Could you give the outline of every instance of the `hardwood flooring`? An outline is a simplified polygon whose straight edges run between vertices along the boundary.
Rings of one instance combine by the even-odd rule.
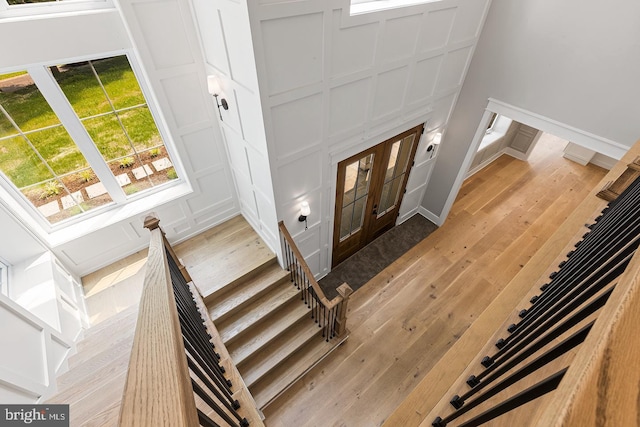
[[[563,145],[555,137],[544,135],[527,163],[505,156],[471,177],[465,182],[445,224],[352,295],[350,304],[348,326],[351,331],[350,339],[264,410],[267,426],[379,426],[384,421],[519,271],[607,172],[593,165],[584,167],[562,158]]]

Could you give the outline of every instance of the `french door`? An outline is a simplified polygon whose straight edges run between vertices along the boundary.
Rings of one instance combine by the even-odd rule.
[[[334,225],[332,267],[334,267],[395,225],[396,220],[423,126],[420,125],[347,159],[338,164],[336,201]]]

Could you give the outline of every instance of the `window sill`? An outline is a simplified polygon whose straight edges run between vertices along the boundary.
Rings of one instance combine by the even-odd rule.
[[[484,136],[479,147],[477,151],[479,151],[487,147],[505,136],[513,120],[503,116],[499,116],[495,125],[492,131]]]
[[[53,231],[42,236],[52,249],[55,247],[104,228],[148,212],[160,206],[175,200],[188,194],[193,191],[191,187],[188,183],[184,181],[175,185],[140,198],[123,205],[113,208],[57,230]]]

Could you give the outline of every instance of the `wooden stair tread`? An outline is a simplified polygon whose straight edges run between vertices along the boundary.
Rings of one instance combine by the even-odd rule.
[[[58,391],[57,396],[61,396],[65,401],[70,402],[74,400],[74,396],[80,393],[82,395],[99,386],[102,382],[119,373],[127,370],[131,350],[133,343],[133,336],[130,339],[121,341],[113,345],[107,350],[98,355],[88,358],[81,363],[75,365],[70,370],[58,377],[57,381]]]
[[[51,403],[70,404],[70,425],[75,426],[117,426],[122,396],[126,380],[126,370],[116,375],[114,375],[101,382],[100,386],[93,390],[84,392],[77,400],[72,402],[61,400],[59,396],[55,396],[47,402]]]
[[[340,345],[349,336],[346,336],[341,339],[335,338],[328,342],[318,339],[316,343],[305,346],[296,351],[288,360],[286,364],[282,364],[273,369],[251,387],[251,393],[255,400],[258,407],[262,409],[284,392],[307,372],[311,369],[332,351]]]
[[[239,366],[249,357],[255,353],[300,320],[307,317],[310,319],[310,310],[300,299],[296,298],[291,300],[275,313],[257,324],[236,340],[229,344],[227,347],[231,357],[235,364]]]
[[[319,341],[321,340],[320,335],[322,331],[310,318],[308,322],[298,322],[255,354],[238,368],[246,384],[249,388],[270,371],[283,362],[297,350],[307,342],[315,337]]]
[[[275,255],[242,216],[237,216],[222,224],[204,232],[187,241],[175,246],[174,250],[185,266],[203,296],[208,296],[222,289],[240,278],[252,273],[256,269],[275,259]]]
[[[204,298],[205,302],[210,307],[210,313],[211,317],[214,322],[219,322],[229,315],[238,307],[261,296],[273,286],[284,282],[289,277],[289,272],[282,269],[275,258],[266,265],[264,269],[257,270],[235,286],[231,285],[227,286],[224,291],[219,293],[215,298],[216,294],[210,295]]]
[[[97,340],[100,340],[104,333],[111,331],[115,328],[119,328],[126,324],[130,324],[131,322],[136,323],[138,314],[138,305],[133,305],[114,315],[89,327],[89,328],[84,331],[83,339],[78,344],[77,348],[79,350],[89,342],[93,337],[97,337]]]
[[[77,353],[69,359],[72,360],[77,355],[85,355],[90,357],[108,349],[114,342],[133,337],[137,321],[138,313],[138,308],[136,305],[135,310],[122,312],[122,318],[120,313],[116,317],[120,318],[120,322],[111,323],[108,328],[101,328],[98,330],[94,330],[94,327],[87,329],[82,340],[77,343]],[[96,328],[102,325],[99,323]]]
[[[268,296],[245,305],[235,313],[216,325],[223,341],[227,345],[231,341],[253,325],[272,313],[292,298],[299,298],[300,291],[294,286],[286,283],[279,288],[275,289]]]
[[[131,346],[135,332],[135,323],[119,328],[115,328],[111,331],[103,333],[103,339],[100,339],[97,335],[92,338],[86,339],[82,341],[78,344],[78,351],[68,358],[69,371],[91,359],[98,357],[105,352],[109,353],[114,346],[126,345]]]

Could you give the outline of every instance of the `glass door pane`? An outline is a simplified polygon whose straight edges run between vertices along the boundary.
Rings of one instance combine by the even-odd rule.
[[[341,241],[345,239],[362,228],[364,221],[367,202],[371,180],[371,168],[374,158],[374,152],[347,165],[345,175],[345,180],[343,190],[342,212],[341,216],[340,239]]]
[[[402,184],[404,181],[415,138],[415,134],[411,134],[401,140],[395,141],[392,145],[390,155],[385,174],[377,217],[378,219],[395,207],[399,199],[400,193],[403,189]]]

